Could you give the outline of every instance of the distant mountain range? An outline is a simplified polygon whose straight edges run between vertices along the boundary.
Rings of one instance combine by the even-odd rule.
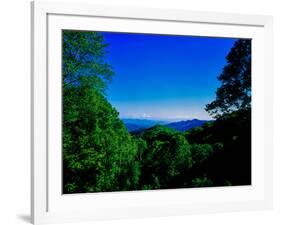
[[[161,125],[169,123],[165,121],[152,120],[144,119],[122,119],[122,120],[125,124],[129,132],[133,131],[146,129],[152,127],[156,125]]]
[[[167,126],[171,128],[173,128],[178,131],[186,131],[192,128],[201,126],[205,123],[209,121],[205,120],[192,119],[192,120],[181,121],[177,122],[170,123],[165,126]]]
[[[164,125],[168,127],[172,128],[178,131],[186,131],[192,128],[197,127],[202,125],[206,122],[208,122],[208,120],[201,120],[195,119],[182,121],[174,122],[170,122],[157,120],[139,119],[122,119],[126,126],[129,132],[138,131],[150,128],[157,125]]]

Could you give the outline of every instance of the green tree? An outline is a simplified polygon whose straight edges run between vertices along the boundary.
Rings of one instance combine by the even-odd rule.
[[[190,147],[189,143],[181,133],[176,131],[173,129],[163,126],[156,126],[150,129],[149,129],[142,134],[141,138],[146,141],[147,145],[147,150],[143,153],[141,184],[144,189],[151,188],[151,189],[162,188],[176,188],[178,184],[178,179],[192,166]]]
[[[251,40],[241,39],[234,43],[234,45],[230,51],[226,58],[227,63],[222,72],[218,78],[222,84],[216,91],[216,99],[211,103],[206,105],[206,109],[212,116],[218,117],[225,113],[229,113],[238,110],[243,109],[247,109],[251,107]]]
[[[137,188],[140,172],[139,165],[136,161],[137,153],[137,145],[123,123],[118,117],[118,113],[105,98],[105,90],[112,77],[113,73],[110,67],[104,60],[106,45],[103,40],[102,35],[96,32],[86,32],[64,31],[63,34],[63,171],[64,193],[89,192],[127,190]]]
[[[118,119],[118,113],[96,89],[82,85],[65,89],[64,100],[63,146],[64,150],[64,176],[65,192],[87,192],[104,191],[125,190],[129,188],[134,188],[138,182],[138,165],[134,163],[137,152],[137,147],[133,139],[128,132],[122,121]]]
[[[71,85],[79,85],[82,79],[87,78],[89,83],[99,91],[104,93],[105,89],[110,82],[112,77],[114,74],[111,67],[105,60],[106,48],[109,44],[104,43],[104,39],[102,35],[98,32],[86,31],[80,31],[64,30],[63,33],[63,83],[64,87]]]
[[[195,144],[191,145],[191,153],[192,157],[193,165],[200,165],[206,161],[210,156],[213,152],[213,149],[211,145],[209,144]]]

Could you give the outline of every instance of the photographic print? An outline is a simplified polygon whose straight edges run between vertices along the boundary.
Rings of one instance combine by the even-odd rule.
[[[89,31],[62,30],[62,54],[63,138],[63,194],[166,189],[251,185],[251,40],[234,38],[132,33]]]

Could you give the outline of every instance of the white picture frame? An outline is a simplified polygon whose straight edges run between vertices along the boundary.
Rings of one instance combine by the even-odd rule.
[[[36,224],[110,219],[175,215],[182,215],[192,213],[219,212],[229,211],[263,209],[272,208],[273,202],[273,100],[272,16],[244,15],[221,13],[192,12],[179,10],[172,10],[124,7],[113,7],[98,5],[70,3],[37,1],[32,3],[32,122],[31,126],[32,134],[32,172],[31,177],[32,189],[31,206],[32,222]],[[61,194],[61,158],[60,141],[61,119],[60,115],[61,87],[59,72],[61,63],[60,33],[62,29],[121,31],[159,33],[184,34],[203,36],[242,37],[253,39],[253,124],[252,129],[253,133],[252,142],[253,146],[252,169],[253,180],[252,185],[243,187],[222,187],[195,189],[143,191],[65,195]]]

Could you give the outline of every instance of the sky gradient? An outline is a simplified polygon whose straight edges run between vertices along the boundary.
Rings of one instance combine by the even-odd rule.
[[[166,120],[172,121],[192,119],[211,119],[204,109],[206,104],[215,99],[215,91],[220,84],[217,78],[226,62],[225,58],[233,45],[236,39],[226,38],[217,38],[163,35],[118,33],[102,32],[105,38],[105,42],[109,44],[106,55],[106,60],[112,67],[115,75],[107,91],[107,98],[112,105],[117,109],[120,114],[120,118],[132,118]]]

